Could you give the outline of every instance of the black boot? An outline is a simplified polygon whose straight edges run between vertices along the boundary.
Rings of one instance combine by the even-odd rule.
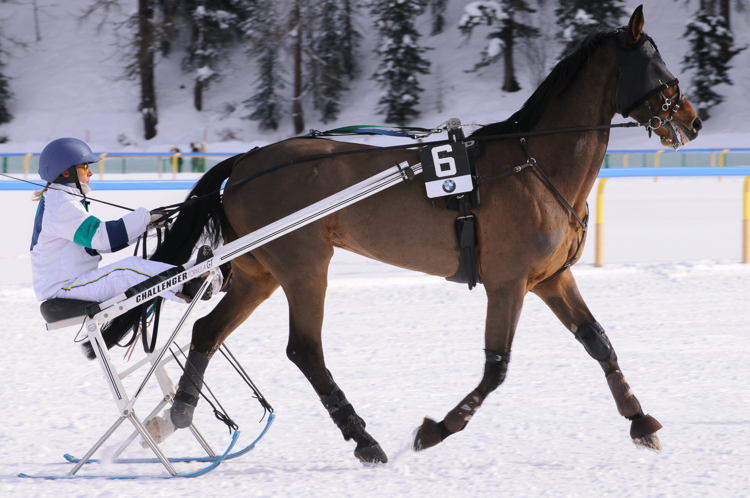
[[[192,422],[193,414],[198,402],[200,398],[200,390],[203,385],[203,376],[208,365],[209,359],[205,354],[190,350],[183,374],[180,379],[178,387],[170,413],[170,417],[172,422],[176,428],[187,428]]]

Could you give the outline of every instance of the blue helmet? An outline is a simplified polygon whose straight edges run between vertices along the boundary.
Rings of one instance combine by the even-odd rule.
[[[40,157],[38,173],[42,179],[48,182],[53,182],[66,170],[73,166],[83,163],[92,163],[100,161],[100,157],[94,154],[86,143],[76,138],[60,138],[49,143],[43,150]]]

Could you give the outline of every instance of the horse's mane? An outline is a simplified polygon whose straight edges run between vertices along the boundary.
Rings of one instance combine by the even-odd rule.
[[[582,65],[609,35],[609,32],[597,32],[588,36],[577,50],[559,62],[536,90],[518,111],[504,121],[484,126],[470,135],[474,137],[480,136],[497,135],[528,131],[535,126],[553,96],[565,89]]]

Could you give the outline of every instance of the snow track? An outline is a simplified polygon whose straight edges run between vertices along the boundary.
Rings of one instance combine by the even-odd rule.
[[[344,442],[300,372],[286,359],[287,305],[279,291],[228,339],[231,347],[279,414],[272,430],[250,454],[224,464],[207,477],[183,482],[22,482],[17,473],[57,473],[65,470],[64,452],[84,450],[116,417],[96,364],[85,361],[72,341],[72,329],[46,333],[29,286],[0,286],[7,354],[0,365],[5,403],[0,406],[0,441],[6,456],[0,466],[0,493],[6,496],[118,496],[191,494],[261,496],[444,496],[569,496],[745,496],[750,486],[746,469],[750,458],[748,336],[747,288],[750,266],[728,263],[610,265],[600,269],[585,266],[574,270],[584,297],[614,343],[627,379],[646,409],[663,423],[661,454],[636,449],[628,439],[629,423],[618,415],[600,369],[536,296],[527,297],[513,349],[513,357],[506,382],[487,400],[465,431],[418,455],[404,450],[423,415],[441,417],[481,379],[485,299],[481,287],[473,292],[439,279],[400,271],[386,271],[375,263],[345,260],[333,265],[324,330],[326,359],[333,374],[393,462],[385,468],[365,468],[352,456],[353,444]],[[245,433],[257,429],[256,403],[218,359],[211,364],[207,380]],[[200,405],[197,422],[208,438],[226,438],[226,430]],[[164,446],[179,451],[188,440],[175,435]],[[452,330],[455,314],[465,318],[462,330]],[[179,308],[166,308],[165,319],[177,319]],[[157,470],[137,465],[131,471]]]

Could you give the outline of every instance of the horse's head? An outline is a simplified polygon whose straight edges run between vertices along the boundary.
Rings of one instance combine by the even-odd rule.
[[[633,13],[627,27],[617,30],[614,34],[614,38],[620,60],[621,69],[616,106],[616,111],[626,117],[630,117],[640,122],[648,122],[649,137],[652,131],[658,135],[662,144],[676,149],[696,138],[702,126],[702,122],[680,90],[677,79],[668,70],[653,41],[648,35],[642,32],[644,21],[641,5]]]

